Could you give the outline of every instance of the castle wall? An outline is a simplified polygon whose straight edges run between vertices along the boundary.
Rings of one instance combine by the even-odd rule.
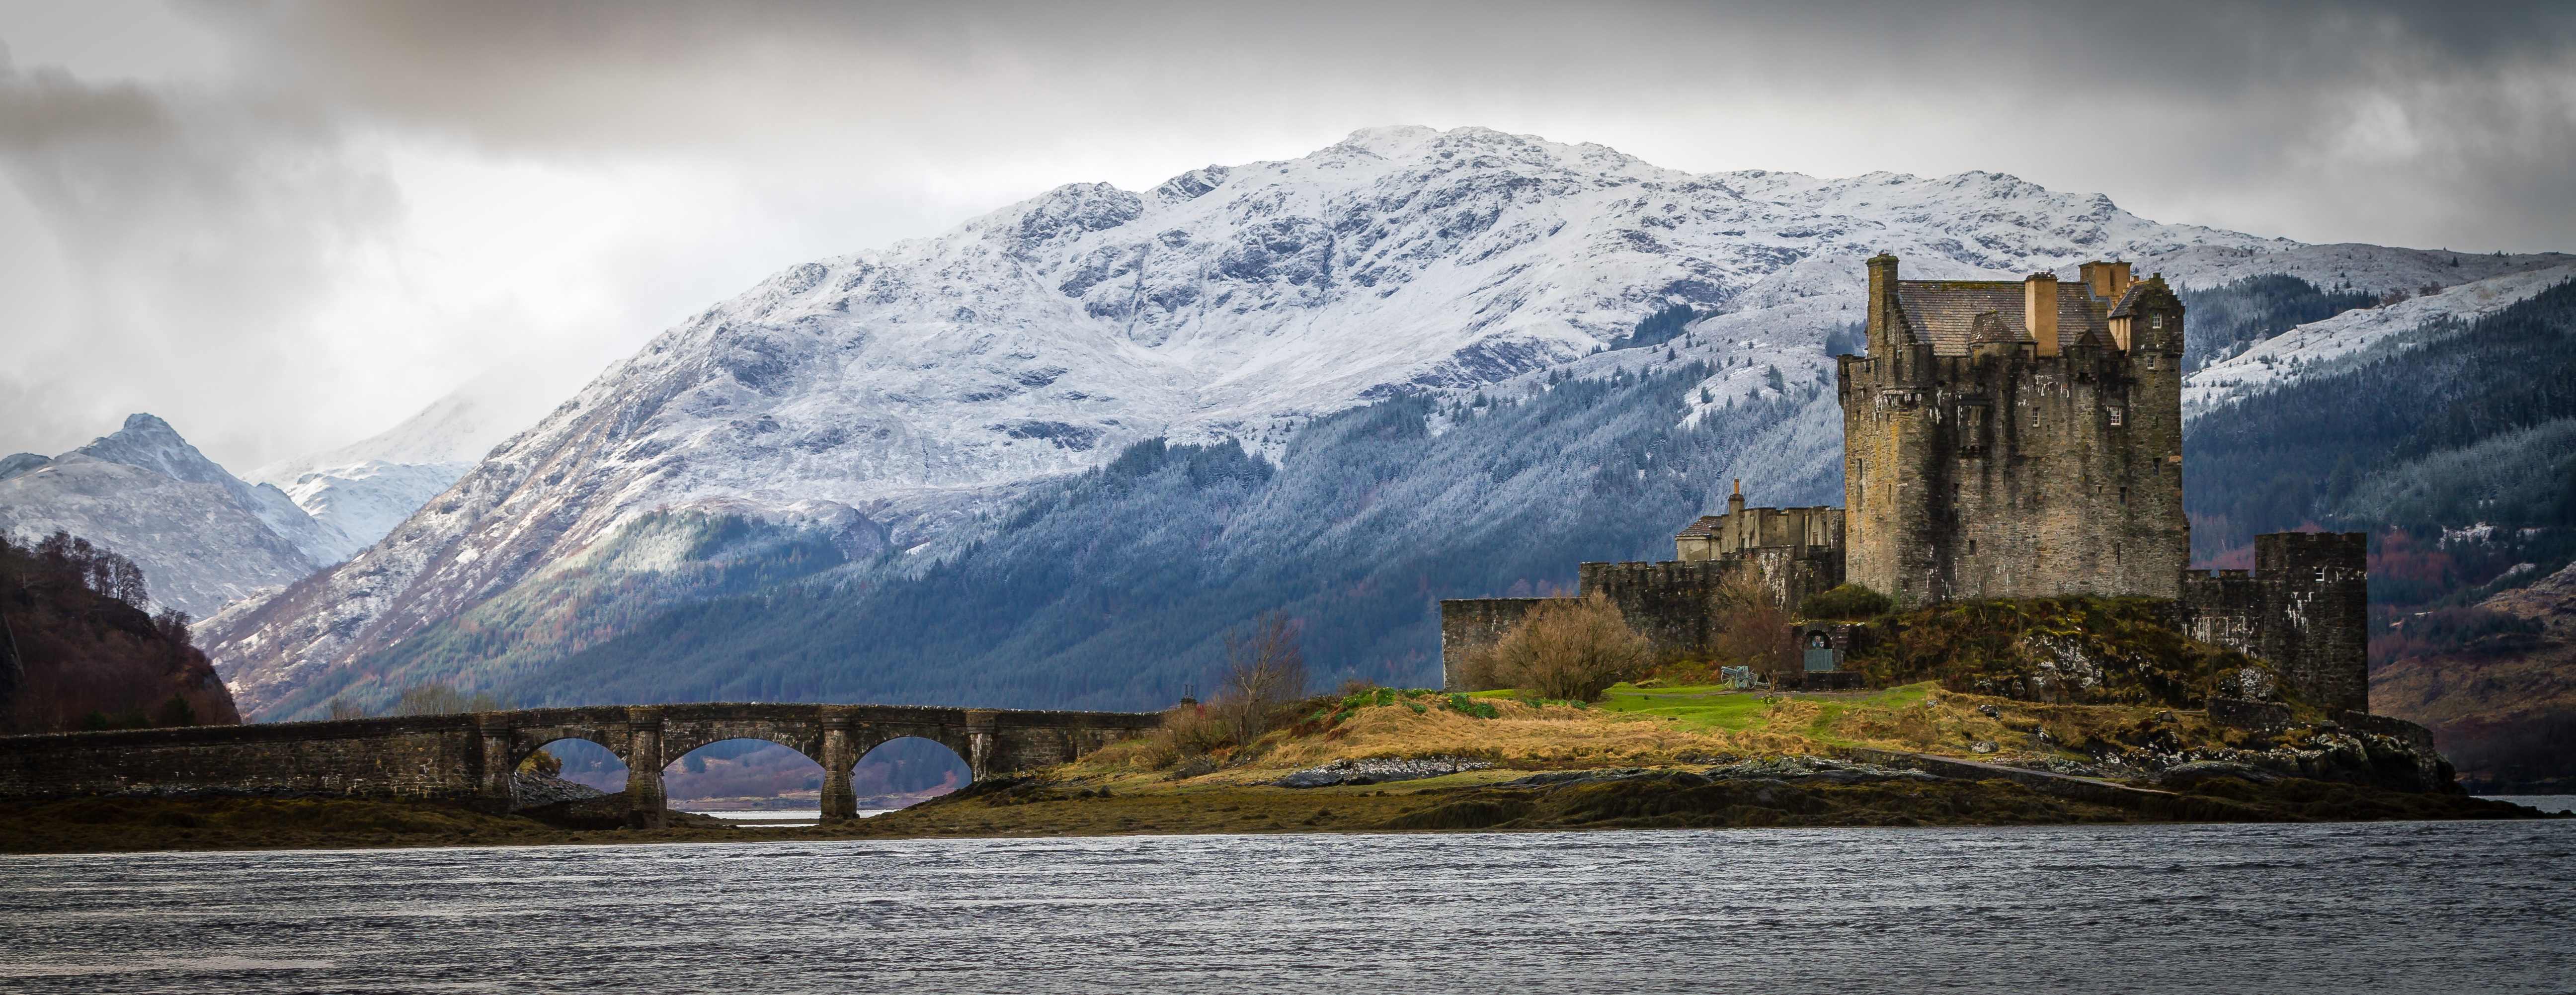
[[[2356,533],[2274,533],[2255,537],[2256,570],[2185,571],[2176,607],[2177,629],[2201,641],[2235,649],[2272,664],[2292,694],[2327,711],[2368,712],[2367,535]]]
[[[1444,690],[1467,691],[1461,682],[1462,667],[1468,654],[1497,640],[1538,606],[1552,601],[1561,602],[1571,600],[1559,598],[1490,598],[1486,599],[1445,599],[1441,601],[1441,640]]]
[[[1704,655],[1725,628],[1729,589],[1741,579],[1760,586],[1780,608],[1793,609],[1805,596],[1827,590],[1842,583],[1840,550],[1823,547],[1771,547],[1734,553],[1723,559],[1656,562],[1596,562],[1579,564],[1580,596],[1602,593],[1621,613],[1629,627],[1651,639],[1659,656]],[[1489,644],[1539,606],[1570,600],[1542,598],[1493,598],[1441,600],[1442,657],[1445,689],[1465,690],[1459,680],[1466,655]]]
[[[1839,547],[1844,543],[1842,509],[1826,506],[1795,508],[1744,507],[1741,496],[1730,499],[1730,512],[1725,515],[1704,518],[1676,537],[1676,559],[1684,561],[1713,559],[1748,550],[1769,547]]]

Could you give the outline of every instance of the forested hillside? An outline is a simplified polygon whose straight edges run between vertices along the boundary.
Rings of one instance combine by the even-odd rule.
[[[2568,282],[2480,320],[2454,334],[2340,374],[2303,379],[2209,412],[2187,427],[2185,458],[2196,560],[2211,560],[2247,546],[2253,534],[2308,525],[2354,529],[2393,525],[2417,529],[2462,528],[2481,522],[2520,528],[2576,525],[2576,365],[2576,284]]]
[[[2371,306],[2377,300],[2370,294],[2353,290],[2327,291],[2292,275],[2272,274],[2245,278],[2214,287],[2180,292],[2187,314],[2184,365],[2186,372],[2241,352],[2249,346],[2300,325],[2321,320],[2351,309]]]
[[[1685,421],[1709,365],[1691,363],[1540,385],[1523,397],[1392,400],[1318,419],[1292,441],[1276,467],[1233,446],[1133,445],[1108,466],[1042,489],[1007,516],[984,522],[948,560],[907,571],[898,553],[747,595],[684,606],[549,668],[498,684],[498,691],[526,702],[697,700],[829,700],[1106,708],[1155,707],[1212,682],[1224,631],[1277,607],[1299,618],[1319,684],[1353,676],[1417,686],[1438,680],[1437,600],[1571,588],[1578,560],[1669,558],[1671,535],[1742,477],[1756,502],[1817,505],[1839,499],[1838,409],[1830,393],[1814,385],[1773,392]]]
[[[0,734],[238,723],[233,702],[204,654],[190,644],[186,614],[166,609],[157,616],[149,613],[148,581],[141,569],[121,555],[61,532],[32,546],[19,546],[0,536]]]

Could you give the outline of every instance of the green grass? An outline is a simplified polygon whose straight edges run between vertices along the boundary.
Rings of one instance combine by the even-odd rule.
[[[1661,688],[1642,691],[1624,683],[1607,690],[1603,701],[1594,707],[1613,712],[1656,715],[1680,720],[1685,726],[1740,731],[1758,728],[1768,724],[1769,706],[1758,693],[1731,692],[1721,686],[1704,686]]]
[[[1770,706],[1763,693],[1731,691],[1719,685],[1640,689],[1624,683],[1609,689],[1603,702],[1593,707],[1613,712],[1656,715],[1680,720],[1685,726],[1742,732],[1770,725]],[[1826,733],[1837,718],[1855,709],[1894,709],[1920,704],[1933,687],[1927,682],[1883,690],[1866,698],[1821,700],[1819,716],[1801,734],[1837,743],[1840,739]]]

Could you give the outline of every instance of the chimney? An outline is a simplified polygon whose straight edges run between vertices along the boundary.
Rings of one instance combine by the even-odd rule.
[[[1882,253],[1867,260],[1868,278],[1867,332],[1873,358],[1890,355],[1890,349],[1897,344],[1894,339],[1894,321],[1897,309],[1898,258],[1890,254]]]
[[[2085,284],[2090,295],[2096,298],[2116,299],[2118,291],[2113,288],[2112,264],[2096,260],[2079,264],[2079,279]]]
[[[2025,280],[2024,325],[2038,344],[2037,353],[2039,357],[2056,357],[2059,353],[2058,328],[2058,282],[2053,273],[2035,273]]]
[[[1729,516],[1741,515],[1745,507],[1745,499],[1741,492],[1741,481],[1739,477],[1733,480],[1734,491],[1728,500]]]

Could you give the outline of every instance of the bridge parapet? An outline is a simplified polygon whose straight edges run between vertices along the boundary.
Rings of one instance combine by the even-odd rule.
[[[909,736],[940,742],[966,760],[975,778],[1067,762],[1115,741],[1150,731],[1161,719],[1158,713],[1036,711],[869,705],[712,703],[532,709],[489,713],[0,737],[0,799],[28,799],[123,793],[185,793],[206,791],[465,801],[499,811],[511,806],[516,765],[549,742],[577,738],[604,746],[629,767],[628,795],[636,824],[659,827],[668,819],[661,774],[665,761],[721,739],[757,739],[786,745],[815,760],[827,770],[822,805],[827,819],[856,816],[848,776],[860,757],[888,740]]]

